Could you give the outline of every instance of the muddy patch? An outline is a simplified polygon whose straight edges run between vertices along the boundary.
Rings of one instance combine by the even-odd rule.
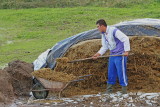
[[[23,95],[29,95],[30,90],[32,86],[32,77],[31,72],[33,72],[33,65],[25,62],[24,61],[20,61],[18,60],[16,61],[11,62],[7,65],[9,66],[5,68],[4,71],[8,72],[11,77],[12,84],[14,92],[14,94],[18,96]]]
[[[20,96],[26,96],[26,95],[28,96],[32,87],[32,79],[31,72],[33,72],[33,68],[32,64],[26,63],[27,62],[16,60],[18,61],[13,61],[8,64],[8,67],[7,67],[2,70],[0,70],[0,102],[4,103],[7,102],[11,102],[16,98]]]
[[[0,70],[0,102],[5,102],[3,103],[11,102],[11,99],[12,101],[14,97],[13,88],[11,82],[11,78],[9,74],[7,74],[9,73],[2,70]]]

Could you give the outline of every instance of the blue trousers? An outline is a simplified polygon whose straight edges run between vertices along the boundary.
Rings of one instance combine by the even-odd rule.
[[[126,72],[127,68],[126,70],[127,64],[127,57],[125,56],[113,56],[109,58],[108,71],[108,79],[107,83],[110,84],[116,84],[117,77],[118,77],[120,85],[122,86],[126,86],[128,85],[127,70]]]

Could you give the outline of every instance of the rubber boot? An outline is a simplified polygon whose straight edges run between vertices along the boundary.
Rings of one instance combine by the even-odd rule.
[[[107,94],[109,94],[113,92],[113,85],[111,84],[107,84]]]
[[[127,86],[122,86],[122,94],[127,94]]]

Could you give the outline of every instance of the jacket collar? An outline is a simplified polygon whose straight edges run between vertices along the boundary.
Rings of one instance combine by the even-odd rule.
[[[109,32],[109,30],[110,26],[107,26],[106,30],[105,34],[106,32],[106,36]]]
[[[106,31],[107,32],[102,32],[102,34],[106,34],[106,36],[109,32],[109,30],[110,26],[107,26]]]

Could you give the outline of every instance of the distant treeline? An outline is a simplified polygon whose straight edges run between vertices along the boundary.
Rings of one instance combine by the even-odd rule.
[[[135,5],[145,5],[156,2],[160,2],[160,0],[0,0],[0,8],[3,9],[13,9],[30,8],[46,7],[57,8],[71,7],[82,6],[97,6],[110,7],[125,8],[123,7],[127,8],[131,7]]]

